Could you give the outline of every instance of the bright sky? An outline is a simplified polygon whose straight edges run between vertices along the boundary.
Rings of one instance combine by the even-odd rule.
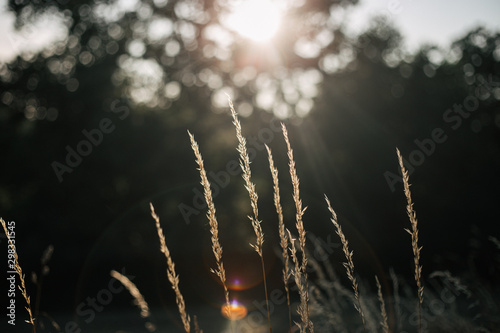
[[[451,41],[461,37],[467,32],[480,24],[491,30],[500,32],[500,0],[494,0],[390,0],[360,0],[358,5],[352,7],[348,24],[352,31],[359,31],[367,26],[368,18],[378,14],[390,15],[394,21],[396,26],[405,38],[406,45],[411,52],[423,43],[428,42],[444,47],[449,46]]]
[[[358,32],[367,26],[369,18],[377,14],[390,15],[398,28],[405,37],[408,50],[413,51],[424,42],[430,42],[446,48],[452,40],[461,36],[469,30],[481,24],[494,31],[500,31],[500,0],[494,0],[433,0],[361,0],[359,4],[350,10],[348,18],[349,31]],[[61,29],[60,21],[52,19],[46,20],[33,29],[29,29],[21,36],[13,30],[14,14],[6,12],[6,0],[0,0],[0,31],[5,32],[0,35],[0,62],[4,62],[13,58],[20,49],[27,48],[35,50],[39,49],[45,44],[50,43],[57,39],[64,38],[64,33]]]

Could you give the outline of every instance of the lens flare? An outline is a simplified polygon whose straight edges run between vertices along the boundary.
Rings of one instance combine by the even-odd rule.
[[[233,300],[229,308],[226,304],[222,305],[221,310],[222,315],[230,320],[239,320],[245,318],[248,313],[248,311],[246,307],[238,302],[237,300]]]
[[[227,286],[230,290],[241,291],[249,289],[257,285],[262,282],[262,276],[258,274],[253,275],[249,274],[243,277],[239,274],[236,276],[228,272]]]

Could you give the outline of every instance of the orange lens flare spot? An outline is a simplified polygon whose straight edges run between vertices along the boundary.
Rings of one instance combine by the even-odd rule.
[[[230,306],[229,309],[226,304],[222,305],[221,310],[222,315],[230,320],[239,320],[245,318],[248,313],[248,312],[247,308],[243,305],[239,304],[237,301],[233,301]]]

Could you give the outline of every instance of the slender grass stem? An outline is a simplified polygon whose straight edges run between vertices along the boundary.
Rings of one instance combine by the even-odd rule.
[[[282,130],[285,142],[287,146],[287,153],[289,160],[289,169],[293,190],[293,198],[296,210],[296,226],[298,234],[299,247],[302,253],[302,258],[300,268],[300,275],[304,281],[303,282],[303,294],[301,294],[301,316],[303,320],[304,330],[307,332],[314,332],[313,325],[310,319],[309,300],[309,292],[308,281],[307,266],[306,243],[306,231],[303,224],[303,216],[307,208],[302,206],[302,201],[300,197],[299,184],[300,182],[298,177],[292,148],[289,139],[287,130],[284,124],[282,124]],[[294,273],[299,274],[297,267]],[[292,242],[291,237],[289,242]]]
[[[411,196],[409,177],[408,172],[404,166],[403,160],[400,151],[396,148],[399,164],[401,169],[405,195],[407,200],[407,205],[406,209],[411,225],[411,230],[405,229],[411,236],[412,242],[412,247],[414,258],[414,276],[418,291],[418,320],[419,332],[422,332],[422,314],[423,294],[424,288],[422,282],[422,267],[420,264],[420,254],[422,247],[418,247],[418,224],[415,210],[413,208],[413,202]]]
[[[222,259],[223,249],[220,243],[218,235],[219,233],[219,225],[216,216],[216,212],[209,180],[206,173],[202,156],[199,150],[199,146],[192,134],[188,130],[188,134],[190,138],[191,146],[196,158],[196,162],[199,167],[198,169],[200,173],[201,182],[204,188],[204,196],[208,207],[207,216],[210,227],[212,247],[212,251],[216,260],[217,269],[211,269],[211,272],[217,275],[223,286],[227,312],[231,311],[231,307],[229,295],[229,292],[226,281],[226,273]],[[234,332],[232,320],[230,321],[231,332]]]
[[[171,284],[176,296],[176,301],[185,332],[190,333],[190,317],[186,311],[184,299],[179,287],[179,277],[176,273],[175,269],[175,265],[171,257],[170,252],[167,246],[163,231],[160,225],[160,221],[158,216],[155,212],[153,205],[150,202],[150,209],[152,218],[154,219],[158,235],[160,242],[160,247],[161,251],[164,255],[167,261],[167,275],[168,279]]]
[[[250,219],[256,236],[256,243],[251,245],[261,258],[262,272],[264,284],[267,312],[269,331],[271,333],[272,329],[270,317],[269,302],[268,296],[264,261],[263,256],[263,250],[264,234],[262,229],[261,222],[258,217],[258,204],[257,206],[258,196],[255,187],[255,185],[251,180],[250,158],[247,152],[246,141],[242,134],[241,124],[238,118],[232,102],[229,98],[229,102],[231,113],[236,130],[236,134],[238,141],[238,147],[237,149],[240,155],[240,166],[243,172],[242,176],[245,182],[245,186],[249,194],[253,215]]]
[[[289,258],[288,251],[288,243],[287,232],[286,234],[283,218],[283,211],[281,203],[279,189],[278,170],[276,169],[270,148],[266,145],[265,145],[268,155],[269,164],[272,176],[273,181],[274,197],[274,202],[277,214],[278,214],[278,223],[279,229],[280,243],[282,250],[282,255],[284,263],[283,274],[283,280],[287,298],[288,313],[289,321],[289,332],[292,333],[292,322],[291,315],[290,296],[288,283],[290,278]]]
[[[325,194],[325,200],[327,204],[329,210],[332,215],[331,220],[337,230],[336,232],[340,238],[343,246],[343,251],[347,261],[344,265],[348,277],[351,282],[356,302],[355,307],[360,315],[362,321],[363,331],[366,332],[365,316],[361,304],[358,287],[358,283],[355,277],[354,272],[353,251],[350,251],[348,245],[348,241],[344,234],[340,225],[338,222],[337,215],[331,206],[330,202],[327,196]]]

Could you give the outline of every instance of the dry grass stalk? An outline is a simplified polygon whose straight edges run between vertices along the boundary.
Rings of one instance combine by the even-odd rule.
[[[203,330],[200,330],[198,323],[197,317],[195,314],[193,317],[194,325],[195,333],[203,333]]]
[[[111,270],[110,275],[121,283],[127,289],[134,299],[134,304],[137,305],[141,312],[140,314],[142,318],[146,318],[150,316],[150,313],[148,305],[144,298],[136,286],[129,278],[118,272],[114,270]]]
[[[296,322],[296,324],[299,328],[301,333],[313,332],[313,325],[309,318],[309,308],[308,310],[309,298],[308,287],[306,283],[307,281],[302,271],[300,261],[297,256],[297,252],[295,242],[296,241],[292,236],[289,230],[286,229],[290,243],[290,249],[292,260],[294,264],[293,274],[296,285],[297,286],[301,302],[297,308],[297,312],[301,318],[302,324]]]
[[[380,323],[381,326],[384,333],[388,333],[389,331],[388,320],[385,303],[383,297],[381,285],[377,276],[375,276],[376,283],[378,291],[377,293],[380,304],[380,308],[382,319]]]
[[[229,98],[230,108],[236,130],[236,134],[238,141],[238,146],[237,150],[240,155],[240,165],[243,172],[242,176],[245,182],[245,187],[248,191],[253,212],[253,216],[249,216],[256,236],[256,244],[250,244],[259,255],[261,260],[264,287],[268,319],[269,331],[272,331],[271,325],[268,295],[264,261],[263,256],[263,249],[264,235],[261,224],[258,217],[258,204],[257,206],[258,196],[255,187],[251,180],[250,160],[247,152],[246,141],[242,134],[241,124],[238,118],[232,102]]]
[[[407,201],[407,205],[406,209],[411,225],[411,230],[405,229],[411,236],[415,270],[414,275],[418,291],[418,307],[419,329],[420,333],[422,330],[422,314],[423,294],[424,288],[422,282],[422,266],[420,266],[420,254],[422,247],[418,247],[418,227],[416,213],[413,207],[410,188],[408,171],[405,169],[402,157],[399,149],[396,149],[400,167],[401,169],[404,186],[404,190]]]
[[[264,234],[258,218],[258,204],[257,206],[258,196],[255,187],[251,180],[251,175],[250,162],[246,146],[246,140],[242,134],[241,124],[238,118],[231,100],[229,100],[230,108],[236,130],[236,134],[238,141],[238,146],[237,150],[240,155],[240,166],[243,172],[242,176],[245,182],[245,187],[249,194],[252,209],[253,213],[253,217],[248,216],[252,223],[253,228],[256,235],[256,243],[251,245],[259,255],[261,257],[263,256],[262,252],[262,248],[264,240]]]
[[[289,257],[288,252],[288,243],[287,232],[286,234],[283,218],[283,211],[282,209],[279,191],[278,171],[275,167],[274,162],[270,148],[266,145],[265,145],[268,155],[269,164],[272,176],[273,181],[274,195],[274,202],[276,210],[278,215],[280,243],[282,250],[282,256],[284,261],[283,276],[283,280],[286,293],[287,297],[288,313],[289,317],[289,324],[290,332],[292,331],[291,308],[290,303],[289,286],[288,284],[290,277]]]
[[[28,295],[25,284],[25,276],[19,263],[17,251],[15,246],[9,234],[6,223],[1,217],[0,222],[1,223],[8,240],[10,246],[13,250],[14,261],[15,263],[13,268],[18,275],[21,283],[18,287],[22,295],[25,300],[27,305],[25,308],[27,311],[30,319],[25,321],[30,324],[31,324],[33,329],[33,333],[37,332],[36,331],[35,321],[35,317],[33,316],[31,307],[30,298]]]
[[[331,221],[337,229],[336,232],[340,238],[343,246],[343,251],[347,261],[343,264],[346,269],[346,272],[349,280],[351,281],[354,294],[357,304],[353,304],[359,313],[362,320],[363,328],[366,333],[365,316],[361,305],[358,288],[358,283],[354,275],[353,251],[349,251],[348,242],[343,232],[341,227],[338,222],[337,216],[335,212],[331,206],[330,202],[327,196],[325,194],[325,199],[328,206],[328,209],[332,215]]]
[[[150,202],[151,215],[155,221],[158,235],[160,242],[161,248],[160,246],[161,252],[165,255],[167,262],[167,273],[168,279],[171,284],[176,296],[176,301],[185,332],[188,333],[190,332],[190,318],[186,312],[184,299],[180,291],[179,286],[179,277],[175,271],[175,265],[172,259],[168,248],[166,244],[165,237],[162,229],[160,225],[160,221],[158,215],[155,213],[153,205]]]
[[[218,237],[218,222],[216,216],[216,211],[208,178],[204,167],[204,163],[197,143],[193,135],[188,130],[192,148],[196,158],[196,162],[199,167],[201,182],[204,188],[204,197],[208,207],[207,216],[209,222],[211,235],[212,249],[216,261],[217,269],[211,269],[212,273],[216,274],[223,285],[227,310],[231,309],[228,287],[227,288],[225,271],[222,259],[223,250]],[[232,329],[232,322],[231,327]]]
[[[397,276],[393,268],[390,268],[389,273],[392,281],[393,289],[394,306],[395,312],[397,319],[396,323],[397,325],[397,330],[395,331],[400,331],[402,330],[401,313],[402,315],[401,304],[401,300],[399,294],[399,281]]]
[[[303,225],[303,216],[307,207],[302,208],[302,202],[300,198],[299,183],[299,179],[297,175],[293,153],[293,151],[290,144],[287,130],[284,124],[282,124],[282,129],[284,137],[287,147],[287,153],[289,160],[289,166],[291,179],[293,187],[293,198],[296,208],[296,226],[298,233],[299,238],[298,238],[300,247],[302,252],[305,253],[306,241],[306,232]],[[307,257],[303,255],[302,260],[302,266],[301,268],[304,273],[307,266]]]
[[[289,160],[289,168],[293,189],[293,198],[296,209],[296,226],[298,233],[299,246],[302,253],[302,260],[300,268],[304,281],[306,297],[301,297],[301,302],[305,302],[301,306],[303,307],[308,319],[304,322],[308,331],[313,332],[313,326],[309,319],[308,288],[307,263],[306,248],[306,232],[303,223],[303,214],[308,207],[302,208],[302,202],[300,198],[299,183],[299,178],[298,178],[292,149],[290,144],[287,130],[284,124],[282,124],[282,131],[287,147],[287,153]]]

